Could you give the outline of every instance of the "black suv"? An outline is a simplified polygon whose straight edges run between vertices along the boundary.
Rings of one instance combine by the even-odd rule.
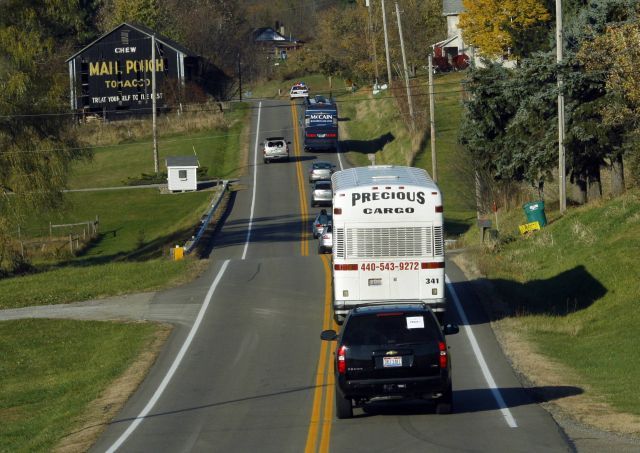
[[[322,331],[321,340],[338,340],[335,355],[336,393],[336,411],[338,419],[353,417],[353,405],[359,406],[374,398],[420,398],[434,400],[436,404],[436,412],[440,414],[452,412],[452,388],[450,359],[444,335],[457,333],[460,329],[455,325],[448,325],[442,328],[430,308],[422,304],[395,304],[357,307],[350,311],[339,335],[333,330]]]

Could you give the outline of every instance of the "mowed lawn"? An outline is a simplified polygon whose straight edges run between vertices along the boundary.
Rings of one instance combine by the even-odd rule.
[[[47,304],[65,303],[128,293],[161,289],[190,278],[194,275],[196,263],[189,261],[174,262],[168,259],[169,247],[182,243],[191,235],[214,195],[213,191],[161,195],[157,189],[126,189],[114,191],[68,193],[68,208],[53,220],[57,222],[74,223],[99,218],[99,235],[93,244],[80,256],[60,262],[43,262],[38,264],[36,272],[21,276],[0,279],[0,308],[11,308]],[[36,219],[33,223],[42,231],[46,231],[47,219]]]
[[[512,230],[510,239],[493,252],[486,251],[479,254],[479,266],[493,285],[508,314],[499,323],[510,332],[526,338],[536,351],[574,370],[586,393],[599,402],[606,402],[616,409],[640,416],[640,395],[636,389],[640,378],[640,349],[637,344],[640,333],[640,311],[638,307],[638,277],[640,273],[640,261],[635,251],[640,250],[640,191],[637,187],[621,197],[569,210],[563,217],[550,213],[555,220],[542,230],[527,237],[517,237],[517,223],[523,222],[524,214],[518,213],[519,222],[506,222],[503,235]],[[618,426],[623,432],[629,426]]]
[[[207,167],[207,176],[226,179],[238,176],[244,171],[244,166],[238,159],[242,146],[246,122],[251,109],[249,104],[237,103],[233,109],[225,113],[225,126],[219,128],[199,131],[168,134],[160,134],[158,141],[159,171],[166,172],[166,156],[197,156],[201,167]],[[92,146],[93,159],[80,162],[73,166],[69,182],[69,189],[99,187],[110,187],[126,185],[129,178],[138,178],[143,174],[154,174],[153,140],[149,135],[136,140],[105,146]],[[160,130],[163,121],[161,116],[160,121]]]
[[[154,324],[74,321],[60,320],[27,319],[16,321],[0,322],[0,421],[0,452],[15,452],[51,451],[59,441],[73,430],[81,429],[83,414],[90,403],[101,395],[112,381],[121,375],[132,363],[142,350],[149,347],[159,326]]]

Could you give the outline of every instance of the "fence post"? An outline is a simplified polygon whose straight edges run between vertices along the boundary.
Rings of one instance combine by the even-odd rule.
[[[50,220],[49,225],[49,230],[50,240],[52,237],[52,224]]]
[[[24,260],[24,244],[22,240],[20,240],[21,250],[21,256]]]
[[[73,240],[71,232],[69,235],[69,238],[70,250],[73,255]]]

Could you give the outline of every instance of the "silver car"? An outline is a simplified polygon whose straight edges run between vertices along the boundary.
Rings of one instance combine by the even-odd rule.
[[[318,254],[331,253],[332,251],[332,224],[328,224],[323,232],[318,238]]]
[[[309,183],[312,183],[316,181],[329,181],[333,172],[334,172],[335,167],[332,163],[323,161],[315,161],[311,166],[309,173]]]
[[[333,193],[331,183],[330,181],[318,181],[314,183],[311,199],[311,203],[312,207],[320,205],[331,205],[332,201]]]
[[[290,142],[285,140],[284,137],[270,137],[266,138],[263,144],[263,159],[264,163],[268,163],[274,160],[280,160],[280,159],[289,161],[289,146]]]
[[[320,213],[315,219],[312,226],[312,230],[314,239],[320,238],[318,237],[323,234],[324,230],[328,225],[332,223],[332,216],[327,213],[325,209],[322,209]]]

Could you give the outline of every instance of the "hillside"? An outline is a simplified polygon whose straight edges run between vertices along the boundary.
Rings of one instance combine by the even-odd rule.
[[[572,408],[579,419],[606,429],[632,433],[638,431],[640,418],[633,422],[618,416],[600,417],[607,408],[640,416],[640,397],[635,390],[635,383],[640,380],[640,351],[637,347],[637,334],[640,323],[640,313],[636,308],[640,262],[633,250],[640,250],[640,191],[636,188],[617,198],[569,210],[566,215],[550,223],[546,228],[527,237],[518,237],[506,232],[505,239],[493,250],[486,248],[473,254],[484,280],[494,291],[489,304],[495,315],[497,328],[507,338],[516,335],[527,341],[532,351],[539,354],[551,363],[571,371],[563,385],[572,381],[586,392],[579,398],[583,410]],[[537,385],[547,385],[550,377],[537,372],[531,357],[521,354],[514,357],[516,362]],[[511,228],[515,227],[513,220],[523,221],[524,214],[513,216]],[[598,404],[596,410],[591,405],[595,400]]]

